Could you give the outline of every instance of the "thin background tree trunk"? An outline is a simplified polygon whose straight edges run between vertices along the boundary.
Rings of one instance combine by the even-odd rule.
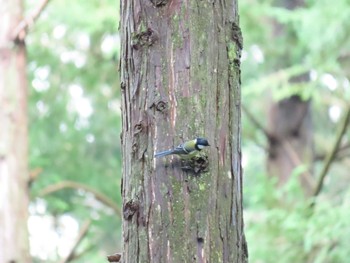
[[[28,190],[27,149],[27,94],[26,71],[26,56],[24,43],[15,43],[12,39],[12,34],[14,29],[18,24],[22,17],[22,1],[18,0],[0,0],[0,114],[0,262],[23,262],[27,263],[31,261],[29,253],[27,224],[28,216],[28,205],[29,201]]]
[[[246,262],[247,252],[243,230],[242,209],[242,181],[240,135],[240,53],[242,46],[242,39],[238,24],[237,1],[202,1],[196,0],[186,1],[172,0],[131,1],[121,0],[121,33],[122,37],[121,64],[123,127],[122,141],[123,145],[123,180],[122,187],[124,217],[123,226],[124,251],[123,255],[125,262]],[[203,171],[195,175],[180,168],[183,164],[176,157],[154,159],[154,152],[170,148],[186,140],[197,136],[207,137],[211,145],[205,152],[208,156],[208,164],[205,157],[198,159],[195,168]]]

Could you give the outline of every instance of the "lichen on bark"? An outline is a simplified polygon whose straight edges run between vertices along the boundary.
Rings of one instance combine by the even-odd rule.
[[[123,222],[124,254],[127,262],[245,262],[246,258],[242,213],[242,178],[240,144],[240,80],[239,58],[241,49],[237,28],[233,29],[233,21],[237,21],[237,3],[233,1],[204,2],[199,0],[185,1],[170,1],[156,8],[149,2],[136,2],[123,0],[121,4],[122,16],[122,54],[121,63],[123,88],[123,156],[124,160],[123,183],[123,200],[125,207],[132,200],[139,202],[139,209]],[[195,165],[204,166],[202,171],[195,166],[187,171],[177,156],[158,159],[153,159],[154,152],[174,147],[185,140],[192,139],[197,136],[208,137],[211,146],[204,151],[204,159]],[[157,34],[157,40],[150,45],[138,45],[136,49],[131,43],[139,24]],[[145,129],[139,130],[136,123],[143,123]]]

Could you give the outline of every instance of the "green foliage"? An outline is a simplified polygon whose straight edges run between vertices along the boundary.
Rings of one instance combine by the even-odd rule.
[[[298,186],[298,176],[294,176],[283,189],[277,189],[274,182],[270,180],[262,173],[257,173],[254,184],[245,187],[246,204],[245,217],[245,231],[248,243],[250,262],[284,262],[288,263],[293,262],[346,262],[350,255],[348,248],[350,240],[350,228],[349,224],[350,210],[350,201],[349,203],[350,187],[344,191],[344,199],[340,200],[333,200],[328,197],[323,198],[317,202],[313,210],[309,209],[311,201],[302,197],[301,190]]]
[[[316,156],[321,156],[331,148],[340,117],[350,98],[349,79],[350,65],[349,60],[350,32],[350,6],[348,0],[331,1],[306,0],[304,5],[291,11],[271,0],[253,1],[240,1],[240,22],[244,39],[244,49],[242,53],[242,102],[245,107],[263,127],[267,127],[267,117],[270,103],[298,94],[303,99],[312,101],[313,134]],[[345,148],[333,164],[325,183],[321,196],[317,197],[313,213],[309,209],[310,200],[304,198],[299,188],[298,175],[305,167],[300,167],[296,170],[292,180],[280,190],[272,178],[267,179],[266,166],[268,142],[264,131],[249,120],[247,112],[243,111],[243,137],[242,141],[245,181],[244,195],[245,219],[245,232],[247,237],[250,262],[347,262],[350,255],[348,247],[350,230],[349,197],[350,190],[347,186],[349,153],[348,148],[350,136],[348,132],[342,143]],[[323,163],[323,159],[315,160],[313,172],[317,178]],[[305,73],[305,80],[295,83],[292,79]],[[281,1],[278,3],[292,3],[296,1]]]
[[[100,255],[97,251],[104,251],[102,258],[115,251],[120,244],[120,219],[107,205],[97,201],[94,195],[78,188],[64,188],[39,197],[43,191],[63,181],[73,181],[87,185],[108,197],[120,206],[121,153],[119,136],[121,129],[119,78],[117,71],[119,52],[117,28],[119,18],[118,3],[110,0],[73,1],[50,1],[47,7],[30,32],[27,40],[28,60],[28,72],[30,87],[29,107],[30,117],[29,123],[30,161],[30,169],[43,169],[32,185],[31,190],[33,214],[38,214],[37,203],[44,201],[46,205],[44,216],[48,214],[58,217],[65,214],[71,216],[81,224],[87,219],[92,219],[93,223],[86,238],[82,247],[94,246],[89,251],[90,258],[84,256],[73,262],[83,262],[92,261],[92,255]],[[28,1],[29,10],[37,8],[37,2]],[[62,256],[48,255],[53,263]]]
[[[308,94],[307,98],[311,98],[319,93],[320,86],[318,83],[323,74],[329,72],[338,79],[346,77],[347,73],[344,69],[344,65],[349,66],[345,60],[348,55],[348,47],[350,43],[350,37],[348,33],[350,29],[350,23],[348,18],[350,14],[350,8],[347,0],[335,1],[337,2],[323,1],[309,1],[308,5],[291,10],[280,7],[270,6],[270,1],[244,1],[240,4],[241,24],[244,37],[244,53],[242,66],[243,90],[243,95],[250,94],[255,90],[268,89],[277,92],[282,88],[291,92],[284,92],[284,98],[303,91],[305,87],[298,88],[298,90],[291,88],[285,78],[281,78],[281,74],[285,72],[289,79],[301,73],[297,70],[291,73],[290,69],[302,68],[304,72],[313,71],[316,77],[311,80],[319,87]],[[244,89],[245,85],[252,83],[258,83],[262,81],[266,83],[263,87],[253,87]],[[263,56],[262,62],[256,56]],[[279,100],[281,95],[274,97]],[[276,75],[276,70],[281,73]]]
[[[43,169],[31,187],[32,204],[31,215],[50,216],[59,221],[62,216],[70,216],[81,225],[88,219],[92,219],[92,224],[87,235],[78,249],[78,253],[85,252],[73,262],[100,262],[109,254],[116,252],[120,246],[120,220],[111,208],[97,200],[92,194],[77,188],[65,188],[40,197],[42,190],[67,180],[85,184],[120,204],[121,159],[119,134],[121,129],[119,77],[116,71],[119,54],[117,27],[119,19],[118,3],[111,0],[71,1],[50,1],[42,15],[35,24],[27,39],[28,59],[30,131],[30,169]],[[321,154],[330,148],[337,120],[331,117],[330,111],[335,108],[341,110],[350,98],[349,80],[350,10],[348,0],[328,1],[307,0],[305,5],[292,11],[274,5],[272,0],[259,1],[253,0],[240,2],[240,18],[244,42],[242,57],[242,102],[259,121],[265,119],[267,105],[273,100],[279,100],[298,93],[305,100],[312,99],[314,112],[314,124],[316,152]],[[347,262],[350,255],[347,246],[349,242],[349,190],[343,187],[347,174],[344,163],[336,164],[326,186],[326,194],[318,198],[313,213],[308,210],[310,201],[303,198],[297,182],[298,175],[303,169],[296,171],[293,178],[283,189],[276,190],[275,182],[265,177],[266,135],[243,116],[243,151],[247,161],[245,168],[245,228],[251,262]],[[307,72],[310,78],[304,82],[290,83],[291,78]],[[62,255],[48,255],[44,262],[57,262]],[[38,2],[27,0],[28,10],[35,8]],[[276,33],[275,22],[284,26],[282,32]],[[319,171],[321,163],[315,164],[315,172]],[[39,209],[41,203],[45,203],[43,211]]]

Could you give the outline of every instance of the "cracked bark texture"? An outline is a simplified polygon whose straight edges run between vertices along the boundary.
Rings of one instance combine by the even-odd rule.
[[[22,19],[22,1],[18,0],[0,0],[0,114],[0,262],[30,262],[27,225],[29,196],[28,191],[27,148],[27,94],[26,71],[26,59],[24,42],[18,43],[12,39],[12,34],[14,29]]]
[[[240,98],[240,54],[242,46],[242,37],[238,24],[237,1],[162,0],[136,1],[121,0],[121,77],[123,124],[122,142],[123,152],[123,178],[122,185],[123,207],[123,239],[124,245],[123,258],[124,262],[175,262],[247,262],[247,251],[243,230],[242,207],[242,182],[240,134],[241,125]],[[209,164],[206,171],[196,174],[184,171],[178,158],[171,156],[154,160],[154,152],[170,148],[197,136],[207,137],[211,146],[202,152],[208,155]]]

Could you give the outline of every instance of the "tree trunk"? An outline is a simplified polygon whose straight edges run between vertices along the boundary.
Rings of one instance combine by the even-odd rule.
[[[300,175],[299,180],[306,196],[311,195],[314,184],[313,181],[311,165],[313,161],[313,138],[310,107],[310,101],[302,101],[299,96],[294,96],[272,104],[269,113],[269,134],[271,135],[269,143],[268,169],[271,175],[277,177],[279,185],[284,185],[289,179],[293,172],[298,167],[304,166],[303,170],[300,170]]]
[[[242,181],[240,135],[241,124],[240,117],[240,54],[242,46],[242,39],[238,23],[237,2],[232,0],[228,1],[192,1],[166,0],[136,1],[121,0],[121,33],[122,37],[121,64],[123,127],[122,141],[123,147],[123,180],[122,184],[123,208],[124,261],[129,263],[134,262],[245,262],[247,258],[247,250],[243,230],[242,207]],[[207,137],[211,146],[192,160],[182,161],[176,156],[154,159],[154,152],[171,148],[188,139],[192,139],[197,136]]]
[[[27,226],[29,197],[28,192],[27,151],[27,94],[26,71],[26,56],[24,43],[17,43],[12,38],[13,31],[20,21],[22,17],[22,2],[19,0],[0,0],[0,109],[0,263],[17,262],[31,262],[29,251]]]

